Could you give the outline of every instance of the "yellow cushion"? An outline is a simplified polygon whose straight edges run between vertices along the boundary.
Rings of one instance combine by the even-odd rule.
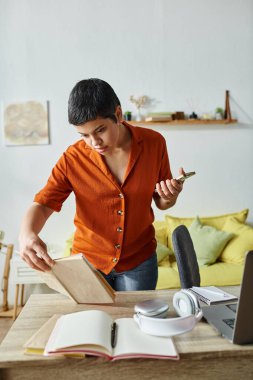
[[[177,289],[181,287],[178,273],[171,268],[169,267],[163,266],[159,266],[158,269],[158,280],[157,284],[156,289],[162,289],[177,288]]]
[[[228,263],[216,262],[215,264],[208,266],[204,266],[200,268],[201,286],[208,286],[212,285],[217,286],[221,286],[240,285],[242,277],[243,269],[243,265],[233,264]]]
[[[240,285],[242,277],[243,269],[243,265],[234,264],[230,263],[217,262],[209,266],[203,266],[199,268],[201,280],[201,286],[211,286],[209,285],[218,286],[223,286]],[[159,289],[165,289],[170,287],[168,278],[166,275],[166,269],[172,269],[179,277],[177,265],[176,261],[172,263],[170,268],[163,267],[163,273],[159,265],[159,275],[162,274],[162,276],[159,280]],[[172,286],[174,286],[175,282],[175,276],[173,276]],[[168,271],[167,274],[169,276],[172,271]]]
[[[66,243],[63,256],[65,257],[70,256],[73,242],[74,234],[74,232],[66,241]]]
[[[157,242],[158,242],[166,246],[167,246],[167,225],[165,221],[154,221],[153,226],[154,224],[155,231],[155,235]]]
[[[162,260],[159,264],[159,267],[170,267],[171,265],[169,257],[167,256],[166,258]]]
[[[219,230],[222,230],[226,220],[232,217],[236,218],[239,222],[245,222],[248,214],[249,209],[245,209],[241,211],[236,213],[235,213],[206,217],[199,217],[201,223],[205,225],[208,225],[214,227]],[[172,244],[171,235],[175,228],[180,225],[182,224],[187,226],[188,228],[193,221],[195,217],[177,217],[170,215],[165,215],[165,220],[167,224],[167,234],[168,244],[167,244],[169,248],[173,249]]]
[[[224,262],[229,263],[242,264],[244,261],[246,252],[253,249],[253,228],[246,224],[238,222],[235,218],[229,218],[226,222],[223,228],[223,231],[232,232],[235,236],[227,245],[220,256],[220,260]]]

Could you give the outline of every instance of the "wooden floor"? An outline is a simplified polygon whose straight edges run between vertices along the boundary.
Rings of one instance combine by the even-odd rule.
[[[3,339],[12,325],[13,323],[14,322],[12,318],[0,318],[0,343],[1,343]]]

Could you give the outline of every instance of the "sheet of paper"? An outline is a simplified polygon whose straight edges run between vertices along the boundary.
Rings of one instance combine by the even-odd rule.
[[[135,356],[156,356],[160,357],[165,356],[174,358],[178,358],[178,354],[176,349],[172,338],[166,337],[160,337],[147,334],[141,331],[139,327],[133,318],[123,318],[115,320],[118,325],[118,329],[117,344],[114,350],[114,356],[118,356],[123,355],[127,357]]]
[[[77,346],[83,346],[86,344],[104,346],[109,354],[111,351],[111,327],[113,320],[107,313],[99,310],[88,310],[65,315],[59,318],[56,324],[55,329],[52,333],[46,346],[46,351],[53,351],[61,348]]]

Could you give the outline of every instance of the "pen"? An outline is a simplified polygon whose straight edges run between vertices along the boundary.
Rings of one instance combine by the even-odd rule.
[[[113,322],[111,328],[111,345],[113,349],[116,345],[117,333],[117,326],[116,322]]]
[[[229,297],[229,295],[222,292],[219,292],[208,289],[204,289],[203,288],[204,292],[210,293],[221,297]]]

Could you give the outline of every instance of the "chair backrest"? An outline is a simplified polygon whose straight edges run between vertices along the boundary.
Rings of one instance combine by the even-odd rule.
[[[191,237],[188,230],[186,226],[182,225],[176,227],[172,234],[172,241],[180,278],[181,288],[186,289],[190,288],[193,286],[200,286],[200,277],[199,268],[196,255]]]
[[[0,254],[3,253],[5,254],[5,262],[3,276],[2,284],[3,298],[2,311],[6,311],[9,310],[8,299],[8,285],[9,281],[10,265],[10,261],[12,257],[14,247],[12,243],[7,245],[1,242],[0,243]]]

